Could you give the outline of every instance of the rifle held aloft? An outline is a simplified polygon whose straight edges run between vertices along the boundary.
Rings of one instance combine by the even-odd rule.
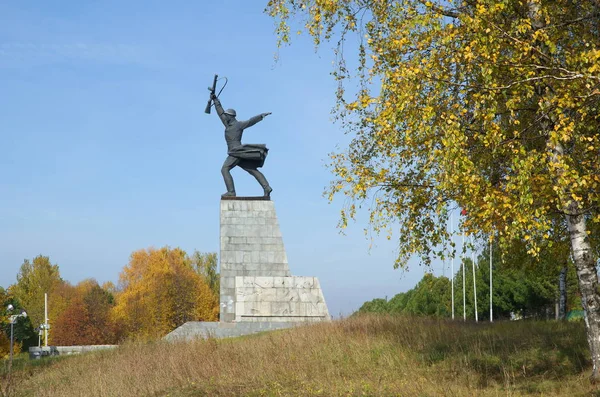
[[[215,93],[218,76],[218,75],[215,74],[212,87],[213,88],[209,87],[209,90],[211,91],[211,95]],[[205,111],[206,114],[211,114],[212,100],[210,97],[206,106]]]

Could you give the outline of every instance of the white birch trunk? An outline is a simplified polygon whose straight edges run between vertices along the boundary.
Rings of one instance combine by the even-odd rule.
[[[593,255],[587,233],[586,221],[579,204],[571,198],[565,188],[559,193],[559,197],[569,230],[572,253],[577,273],[579,288],[585,313],[585,323],[593,368],[591,378],[596,381],[600,379],[599,369],[600,365],[600,294],[598,290],[598,276],[596,268],[596,261]],[[528,13],[535,30],[545,27],[545,22],[541,17],[539,11],[539,3],[532,1],[527,2]],[[552,152],[553,162],[559,164],[559,158],[564,155],[564,147],[560,141],[549,142],[549,148]],[[553,124],[548,115],[548,119],[540,121],[547,132]],[[547,54],[548,48],[543,42],[539,42],[540,50]],[[563,171],[557,167],[555,178],[558,181],[562,175]]]
[[[578,278],[579,291],[582,297],[582,303],[585,315],[586,332],[592,360],[592,371],[591,378],[595,381],[600,380],[600,295],[598,289],[598,276],[596,266],[596,262],[589,239],[585,216],[578,203],[571,198],[566,192],[562,190],[560,198],[562,202],[569,233],[573,258]],[[564,146],[559,142],[555,142],[553,148],[553,160],[557,161],[560,156],[564,155]],[[559,168],[557,178],[562,173]]]
[[[591,377],[595,380],[600,380],[600,295],[598,289],[598,276],[596,268],[596,263],[587,234],[586,222],[584,216],[576,213],[577,208],[570,208],[570,213],[575,215],[566,215],[574,261],[577,273],[580,293],[581,293],[583,306],[585,313],[585,323],[593,367]],[[572,204],[568,207],[576,207],[576,204]]]

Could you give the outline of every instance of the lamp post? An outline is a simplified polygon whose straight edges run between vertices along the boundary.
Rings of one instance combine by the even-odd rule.
[[[11,327],[10,340],[10,361],[9,366],[12,367],[13,357],[14,334],[14,325],[19,317],[27,317],[27,313],[23,310],[20,314],[14,315],[10,315],[9,318],[9,322]],[[14,310],[14,306],[10,303],[7,307],[7,311],[10,313]]]

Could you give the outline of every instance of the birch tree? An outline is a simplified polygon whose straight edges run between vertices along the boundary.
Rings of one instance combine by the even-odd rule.
[[[579,286],[586,314],[586,325],[593,366],[592,378],[600,379],[600,295],[598,291],[597,251],[593,251],[591,231],[596,230],[600,215],[600,0],[579,1],[565,0],[270,0],[265,11],[275,18],[280,45],[286,45],[296,30],[308,32],[317,46],[326,41],[332,42],[336,60],[332,76],[338,81],[336,114],[352,140],[346,149],[332,154],[330,165],[334,178],[328,190],[330,200],[339,195],[348,197],[340,219],[343,228],[362,205],[369,213],[372,230],[398,238],[398,266],[403,266],[409,257],[416,255],[426,264],[435,256],[444,256],[442,244],[449,237],[445,227],[449,212],[459,207],[465,215],[460,224],[461,231],[479,238],[493,237],[503,246],[517,239],[526,242],[529,255],[537,256],[556,231],[552,220],[561,217],[577,271]]]

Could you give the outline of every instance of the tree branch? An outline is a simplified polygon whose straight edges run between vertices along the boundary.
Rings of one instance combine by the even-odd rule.
[[[573,80],[581,78],[585,78],[595,80],[600,80],[600,76],[594,76],[586,75],[579,73],[575,73],[567,76],[563,75],[563,76],[546,75],[533,77],[514,81],[509,84],[504,86],[494,87],[485,86],[479,85],[474,85],[463,83],[456,83],[445,79],[441,79],[430,76],[425,75],[429,80],[434,81],[442,82],[450,85],[473,89],[480,89],[490,91],[499,91],[508,89],[518,84],[547,79],[562,80]]]
[[[492,21],[488,21],[493,27],[500,31],[503,35],[507,37],[511,40],[520,44],[526,47],[531,47],[531,49],[547,60],[550,61],[552,60],[550,56],[547,55],[547,54],[535,47],[530,45],[530,44],[518,39],[518,38],[512,36],[507,32],[499,26]]]
[[[539,29],[542,30],[553,28],[559,28],[567,26],[590,19],[592,19],[600,17],[600,13],[598,12],[592,14],[572,20],[557,24],[549,25],[548,25],[541,28]],[[599,7],[600,5],[600,0],[596,1],[596,3]]]
[[[432,3],[431,1],[421,0],[416,0],[420,3],[431,9],[435,12],[442,15],[452,18],[457,18],[461,15],[456,11],[447,9]]]

